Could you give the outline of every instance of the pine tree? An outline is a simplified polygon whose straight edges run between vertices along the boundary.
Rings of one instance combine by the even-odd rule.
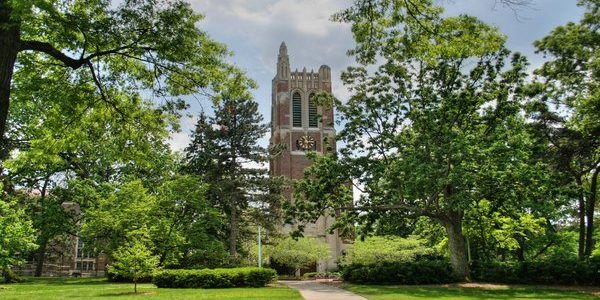
[[[270,197],[261,197],[268,192],[270,186],[266,168],[260,166],[267,161],[267,149],[257,143],[266,133],[268,128],[258,110],[258,105],[255,101],[246,99],[238,100],[225,99],[214,107],[214,116],[209,117],[203,113],[199,117],[191,142],[185,150],[185,167],[186,171],[202,177],[204,181],[210,184],[209,193],[210,201],[225,212],[229,221],[228,249],[231,255],[237,257],[237,247],[241,234],[241,230],[244,226],[244,214],[257,207],[252,205],[259,195],[261,199],[274,199]]]

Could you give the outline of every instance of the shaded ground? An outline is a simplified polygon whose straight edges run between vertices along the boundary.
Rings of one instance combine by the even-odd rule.
[[[333,285],[323,284],[318,283],[314,281],[280,281],[280,283],[288,286],[292,288],[297,289],[305,300],[366,300],[365,298],[352,293],[346,290],[337,287]]]
[[[138,294],[133,294],[133,284],[121,283],[111,283],[102,278],[82,278],[76,279],[54,278],[35,278],[19,284],[0,284],[0,300],[19,300],[24,299],[28,300],[47,299],[51,300],[64,299],[146,299],[152,300],[159,299],[177,300],[182,299],[202,299],[253,300],[271,299],[278,300],[299,300],[303,299],[297,291],[281,285],[262,288],[202,289],[159,289],[151,284],[138,284]]]
[[[469,283],[465,284],[439,285],[409,286],[380,286],[366,285],[344,284],[341,287],[360,295],[370,300],[391,300],[434,299],[457,300],[496,299],[526,299],[530,300],[539,299],[600,299],[600,297],[594,295],[594,292],[598,292],[598,288],[560,287],[543,287],[531,286],[486,284]]]

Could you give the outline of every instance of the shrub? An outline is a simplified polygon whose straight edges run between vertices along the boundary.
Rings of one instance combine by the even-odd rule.
[[[330,258],[330,250],[327,244],[320,240],[313,238],[304,237],[296,240],[291,237],[288,237],[278,242],[271,250],[270,257],[273,261],[279,264],[288,266],[294,269],[296,273],[299,277],[301,269],[309,267],[320,260],[324,260]]]
[[[366,265],[358,264],[351,264],[343,268],[341,273],[344,280],[353,283],[386,284],[406,284],[410,285],[417,284],[430,284],[449,283],[454,281],[453,273],[450,262],[443,260],[416,260],[418,261],[400,262],[384,262]]]
[[[472,265],[472,278],[479,281],[503,283],[550,284],[581,285],[600,285],[600,260],[581,261],[574,259],[565,259],[561,260],[528,261],[524,262],[477,262]]]
[[[115,264],[108,269],[112,272],[132,279],[134,284],[134,292],[137,293],[137,284],[142,278],[150,276],[158,264],[158,258],[151,253],[144,244],[139,241],[136,241],[129,245],[120,247],[114,254]]]
[[[22,280],[16,273],[9,269],[7,269],[0,272],[2,275],[3,280],[0,280],[0,282],[7,283],[18,283],[22,281]]]
[[[308,272],[303,274],[304,279],[335,279],[340,277],[342,275],[338,272]]]
[[[266,268],[245,267],[243,268],[219,269],[205,269],[191,270],[187,269],[173,270],[164,270],[156,272],[153,277],[153,283],[160,288],[219,288],[242,287],[261,287],[265,286],[276,278],[277,274],[274,270]]]
[[[132,277],[128,277],[121,274],[113,273],[112,268],[108,268],[106,272],[106,276],[108,281],[112,282],[127,283],[133,283],[134,281]],[[148,283],[152,282],[152,276],[145,276],[140,278],[139,278],[137,282],[140,283]]]
[[[354,264],[358,264],[367,265],[385,262],[404,262],[413,261],[420,256],[433,255],[434,251],[431,247],[427,247],[424,240],[414,236],[404,238],[393,236],[374,236],[366,238],[364,241],[359,240],[355,241],[351,248],[347,250],[347,255],[341,259],[341,265]]]

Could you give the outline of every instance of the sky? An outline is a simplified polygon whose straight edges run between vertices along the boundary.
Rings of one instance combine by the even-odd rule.
[[[320,65],[325,64],[332,68],[333,94],[342,101],[348,98],[349,94],[340,82],[340,73],[353,63],[353,59],[345,54],[354,44],[349,25],[330,21],[329,17],[334,13],[352,4],[350,0],[189,0],[195,10],[206,17],[197,25],[216,40],[226,44],[234,53],[231,60],[257,82],[258,87],[254,92],[255,99],[259,104],[259,109],[266,122],[270,122],[271,88],[271,80],[275,74],[277,54],[280,45],[283,40],[287,45],[292,70],[305,68],[317,70]],[[531,4],[516,11],[499,3],[495,0],[437,0],[446,10],[445,15],[467,14],[475,16],[492,25],[496,26],[508,37],[507,44],[509,49],[526,54],[533,69],[542,64],[544,60],[542,56],[534,53],[533,41],[544,37],[555,27],[571,21],[578,21],[583,13],[576,0],[532,0]],[[182,132],[172,134],[170,143],[173,151],[180,151],[188,144],[190,133],[195,123],[195,117],[183,117],[182,122]],[[203,109],[210,110],[210,103],[192,102],[189,114],[195,116]],[[259,141],[263,145],[268,145],[268,135]]]

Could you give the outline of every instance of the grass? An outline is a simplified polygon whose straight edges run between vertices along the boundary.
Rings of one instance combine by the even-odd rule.
[[[556,299],[600,299],[589,292],[569,290],[516,286],[476,287],[446,286],[384,286],[362,285],[347,284],[343,286],[346,289],[362,296],[370,300],[392,300],[436,299],[453,300],[500,299],[525,299],[529,300],[540,299],[545,299],[549,300]]]
[[[0,299],[4,300],[21,299],[31,300],[44,299],[52,300],[57,299],[112,299],[116,300],[133,299],[153,300],[158,299],[164,300],[195,299],[213,299],[217,300],[224,299],[230,300],[241,299],[264,299],[301,300],[302,298],[297,291],[286,287],[276,286],[261,288],[201,289],[158,289],[152,284],[138,284],[138,294],[133,294],[133,284],[123,283],[111,283],[102,278],[35,278],[16,284],[0,284]]]

